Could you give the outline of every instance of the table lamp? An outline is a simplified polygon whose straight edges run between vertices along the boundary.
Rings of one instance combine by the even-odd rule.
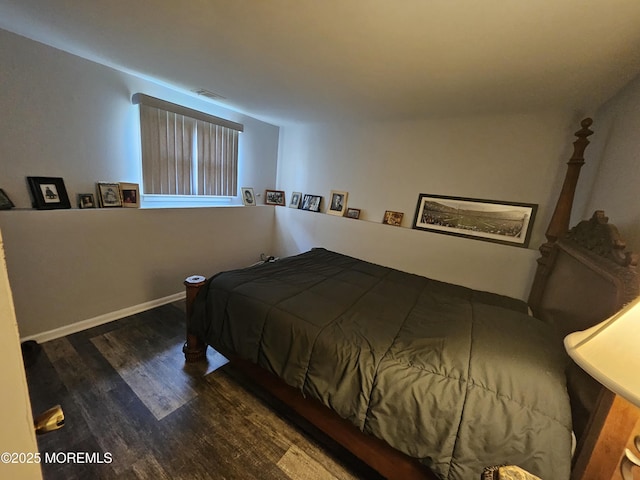
[[[580,367],[611,391],[619,395],[636,406],[640,408],[640,297],[619,312],[603,322],[589,329],[569,334],[564,341],[567,352]],[[630,449],[625,449],[625,454],[622,461],[621,472],[624,480],[633,480],[632,468],[640,465],[640,460]],[[640,451],[640,437],[636,437],[634,441],[636,448]]]

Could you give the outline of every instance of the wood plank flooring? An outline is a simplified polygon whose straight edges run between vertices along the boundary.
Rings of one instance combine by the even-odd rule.
[[[207,365],[186,365],[181,350],[184,339],[184,306],[179,302],[42,344],[42,350],[36,362],[26,369],[34,417],[56,404],[61,404],[65,415],[65,427],[37,437],[41,454],[80,452],[94,453],[106,463],[42,463],[44,480],[101,479],[195,479],[326,480],[381,479],[378,475],[308,424],[298,418],[277,401],[243,379],[223,357],[209,348]],[[108,463],[107,452],[113,460]]]

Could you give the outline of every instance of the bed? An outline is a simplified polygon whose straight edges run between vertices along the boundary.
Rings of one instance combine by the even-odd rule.
[[[634,257],[624,251],[624,243],[602,212],[569,230],[571,206],[592,122],[588,118],[581,123],[558,202],[547,232],[528,303],[407,273],[320,248],[274,262],[217,274],[208,280],[198,276],[187,278],[187,341],[183,349],[187,361],[202,361],[208,344],[231,359],[246,374],[387,478],[462,479],[479,478],[487,465],[516,464],[546,480],[570,478],[572,466],[572,427],[578,439],[576,458],[588,454],[590,431],[599,427],[592,416],[607,395],[566,357],[561,343],[564,333],[601,321],[639,293]]]

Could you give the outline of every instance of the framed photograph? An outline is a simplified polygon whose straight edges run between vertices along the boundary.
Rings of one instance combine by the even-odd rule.
[[[69,209],[71,207],[63,179],[58,177],[27,177],[33,202],[34,208],[41,209]]]
[[[300,192],[293,192],[291,198],[289,206],[290,208],[294,208],[296,209],[300,208],[301,198],[302,200],[302,193]]]
[[[140,203],[139,184],[135,183],[124,183],[122,182],[119,184],[121,192],[122,204],[123,207],[134,208],[140,208]]]
[[[345,212],[347,203],[347,199],[348,193],[341,191],[331,191],[330,201],[327,212],[329,214],[343,216]]]
[[[361,210],[360,209],[352,208],[348,208],[346,212],[346,216],[349,218],[355,219],[359,219]]]
[[[384,215],[382,223],[384,224],[396,226],[400,226],[404,215],[402,212],[390,211],[386,210]]]
[[[322,198],[321,196],[305,194],[302,200],[302,204],[301,209],[315,212],[319,212],[321,204]]]
[[[101,207],[106,208],[118,207],[122,207],[122,198],[119,183],[115,183],[99,182],[97,185],[99,203]]]
[[[249,187],[241,187],[243,205],[248,206],[254,206],[256,205],[255,201],[255,197],[254,193],[253,188]]]
[[[476,199],[424,194],[420,194],[413,223],[413,228],[440,233],[512,245],[526,248],[529,243],[531,232],[537,209],[537,205],[533,204]]]
[[[266,190],[265,195],[265,204],[270,205],[285,206],[285,192],[277,190]]]
[[[89,193],[85,193],[81,194],[78,194],[78,208],[82,209],[89,208],[95,208],[96,206],[94,195],[95,194]]]
[[[13,208],[14,206],[13,202],[9,199],[8,195],[5,193],[3,189],[0,189],[0,208],[1,210],[5,210]]]

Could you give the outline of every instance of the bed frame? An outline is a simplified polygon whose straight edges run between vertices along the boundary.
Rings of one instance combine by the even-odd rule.
[[[580,170],[584,163],[584,152],[589,142],[591,118],[581,121],[581,128],[575,133],[574,150],[569,162],[561,192],[545,235],[547,240],[540,248],[541,253],[528,302],[535,316],[555,325],[561,335],[586,328],[607,318],[639,294],[639,283],[635,268],[638,259],[625,251],[625,245],[615,226],[610,224],[602,211],[597,211],[590,220],[582,222],[570,231],[569,223]],[[437,480],[436,476],[416,460],[394,449],[383,441],[363,433],[316,400],[303,397],[301,392],[287,385],[277,377],[252,363],[232,355],[225,355],[246,376],[290,407],[294,411],[385,477],[391,479],[420,479]],[[597,436],[615,397],[573,364],[567,375],[576,435],[578,441],[571,480],[581,479],[581,471],[591,455]],[[207,279],[201,276],[192,276],[185,280],[187,296],[187,338],[183,350],[187,362],[206,361],[206,343],[189,332],[188,324],[196,295]]]

